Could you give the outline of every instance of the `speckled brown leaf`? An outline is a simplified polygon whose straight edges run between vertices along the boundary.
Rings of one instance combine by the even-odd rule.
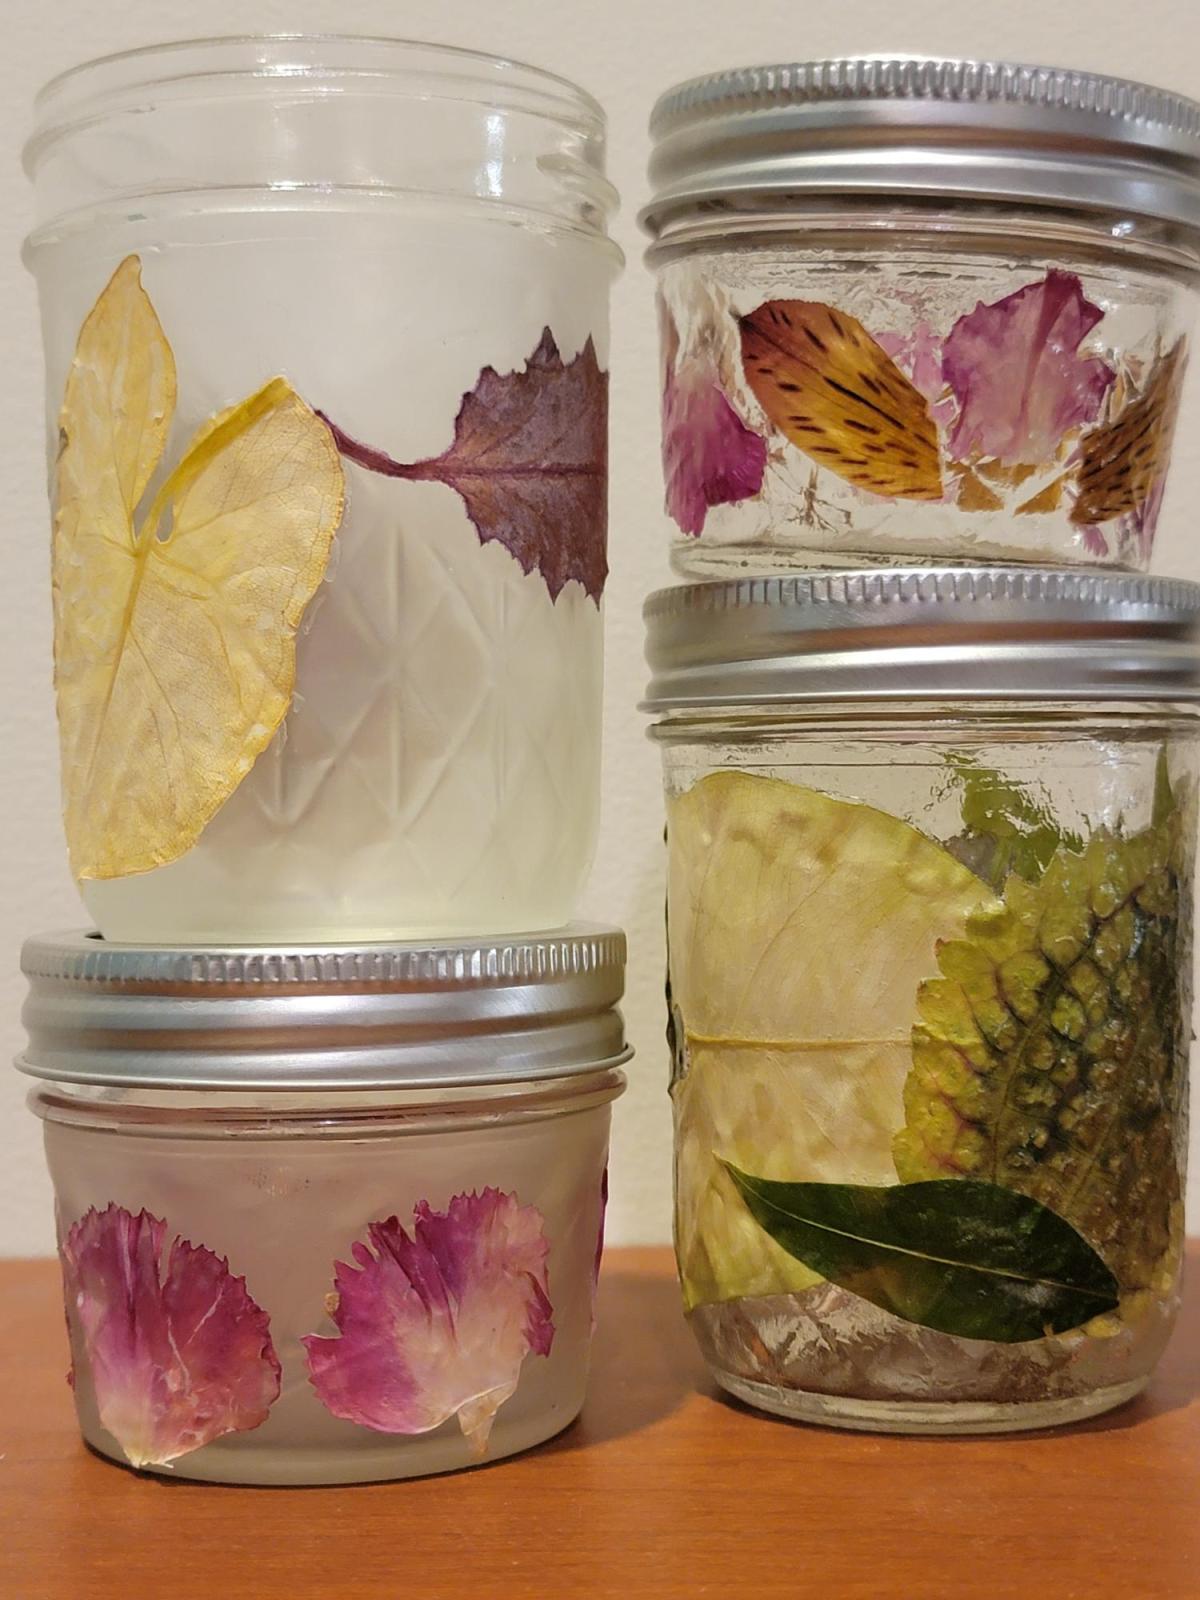
[[[881,496],[936,501],[944,495],[938,438],[927,399],[855,317],[820,302],[780,300],[765,303],[740,321],[743,367],[747,383],[773,425],[807,456],[856,486]]]
[[[1076,524],[1092,525],[1137,512],[1147,505],[1166,473],[1175,428],[1186,363],[1186,349],[1182,339],[1155,365],[1143,390],[1128,401],[1112,420],[1094,427],[1082,438],[1077,497],[1070,519]]]

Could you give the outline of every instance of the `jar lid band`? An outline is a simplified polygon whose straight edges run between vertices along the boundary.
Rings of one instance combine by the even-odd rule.
[[[329,947],[173,949],[112,944],[86,932],[49,935],[28,940],[21,955],[29,990],[23,1014],[29,1044],[16,1065],[36,1078],[101,1086],[267,1090],[434,1088],[571,1076],[629,1058],[618,1003],[623,991],[625,940],[619,929],[575,924],[559,932],[477,941]]]
[[[853,57],[756,67],[718,73],[679,85],[661,97],[652,113],[651,202],[641,215],[644,226],[656,237],[676,218],[708,210],[715,228],[737,208],[764,207],[772,196],[933,198],[1034,205],[1154,219],[1200,235],[1200,105],[1179,95],[1127,80],[1055,68],[988,61],[911,57]]]
[[[643,707],[652,713],[824,702],[1193,702],[1200,701],[1200,585],[1185,581],[1031,568],[942,568],[833,570],[798,576],[687,585],[659,591],[646,601],[647,657],[652,674]]]

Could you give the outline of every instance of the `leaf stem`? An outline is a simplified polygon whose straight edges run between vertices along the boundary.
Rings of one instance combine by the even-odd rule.
[[[385,452],[359,441],[339,427],[328,415],[318,409],[315,413],[329,428],[339,451],[342,455],[367,469],[382,475],[407,480],[418,480],[432,476],[429,470],[433,462],[400,463]]]

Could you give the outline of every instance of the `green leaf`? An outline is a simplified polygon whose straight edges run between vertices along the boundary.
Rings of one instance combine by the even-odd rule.
[[[1005,1186],[1053,1208],[1099,1250],[1125,1290],[1151,1288],[1177,1233],[1189,1008],[1179,990],[1190,974],[1180,928],[1181,892],[1186,876],[1182,814],[1176,811],[1159,824],[1129,838],[1102,828],[1081,851],[1059,850],[1036,885],[1011,876],[1001,905],[970,914],[963,937],[944,942],[937,953],[941,976],[921,983],[912,1040],[912,1066],[904,1092],[905,1124],[894,1140],[895,1169],[902,1182],[962,1176]]]
[[[1118,1306],[1118,1283],[1099,1256],[1064,1219],[1036,1201],[990,1183],[945,1179],[889,1186],[772,1182],[726,1167],[756,1221],[783,1248],[825,1278],[908,1321],[961,1337],[1011,1343],[1033,1340],[1076,1327]]]
[[[952,755],[950,761],[952,780],[960,788],[963,832],[946,843],[948,851],[996,891],[1002,890],[1009,875],[1015,873],[1029,881],[1038,881],[1059,848],[1081,849],[1081,840],[1058,824],[1048,807],[1038,801],[1026,786],[1001,777],[996,771],[977,765],[970,756]]]

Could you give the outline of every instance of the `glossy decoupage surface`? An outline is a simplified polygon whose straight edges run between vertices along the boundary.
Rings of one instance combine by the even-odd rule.
[[[1176,1313],[1183,1219],[1195,758],[1192,740],[1119,722],[928,727],[913,718],[906,727],[779,731],[668,742],[669,938],[676,1136],[676,1240],[686,1308],[715,1375],[738,1395],[776,1411],[855,1426],[940,1430],[1017,1427],[1060,1421],[1117,1403],[1138,1389],[1161,1352]]]
[[[1016,215],[970,243],[971,217],[947,215],[876,231],[849,217],[841,235],[818,218],[806,229],[776,225],[753,240],[657,249],[663,353],[663,453],[674,562],[684,574],[721,576],[817,564],[996,561],[1148,568],[1169,464],[1193,312],[1191,278],[1184,267],[1126,252],[1086,250],[1082,238],[1038,239],[1041,225]]]

